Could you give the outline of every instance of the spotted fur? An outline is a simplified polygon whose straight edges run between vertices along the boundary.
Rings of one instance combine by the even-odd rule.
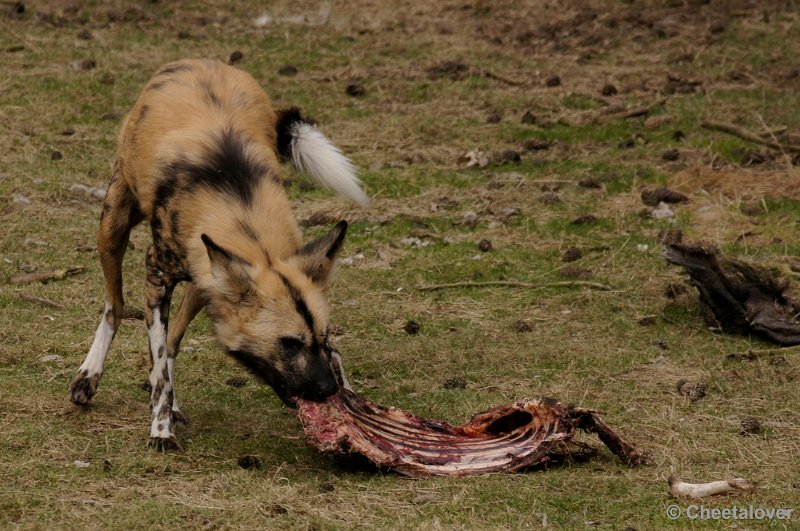
[[[185,329],[201,309],[206,308],[222,348],[273,388],[288,403],[295,398],[322,399],[336,391],[327,336],[329,314],[325,288],[348,225],[341,221],[327,235],[305,246],[282,184],[279,158],[297,161],[317,179],[361,203],[366,201],[349,160],[295,109],[279,113],[272,108],[269,98],[250,75],[221,63],[208,60],[185,60],[163,66],[146,86],[123,123],[119,136],[118,156],[101,215],[98,246],[106,287],[106,308],[91,348],[71,386],[71,401],[85,405],[96,392],[108,351],[122,317],[123,301],[121,266],[131,228],[146,218],[153,237],[146,256],[145,313],[151,356],[151,419],[150,446],[159,449],[180,448],[174,426],[185,419],[175,399],[175,361]],[[171,293],[178,282],[187,282],[184,298],[170,323]],[[329,176],[325,164],[332,164]]]

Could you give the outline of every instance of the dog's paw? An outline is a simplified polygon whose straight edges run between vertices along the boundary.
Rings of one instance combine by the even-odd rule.
[[[87,369],[79,372],[73,380],[70,386],[70,399],[74,404],[81,405],[86,405],[96,392],[101,374],[95,374],[89,377]]]
[[[183,448],[182,446],[175,436],[167,438],[155,437],[150,437],[148,444],[149,449],[159,452],[182,452]]]

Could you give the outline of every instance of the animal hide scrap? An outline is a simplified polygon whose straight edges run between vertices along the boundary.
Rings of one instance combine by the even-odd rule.
[[[736,260],[720,257],[716,249],[699,245],[672,244],[666,247],[663,256],[669,262],[683,267],[690,276],[689,283],[698,289],[701,303],[708,322],[721,328],[723,332],[747,335],[752,333],[775,343],[786,346],[800,344],[800,304],[787,296],[788,282],[773,270],[762,268]]]

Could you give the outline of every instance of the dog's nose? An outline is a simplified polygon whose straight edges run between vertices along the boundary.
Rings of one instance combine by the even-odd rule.
[[[339,386],[337,380],[332,374],[331,377],[325,380],[319,387],[319,392],[320,400],[324,399],[334,394],[338,391]]]

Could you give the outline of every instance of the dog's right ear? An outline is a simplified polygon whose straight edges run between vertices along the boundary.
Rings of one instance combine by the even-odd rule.
[[[210,268],[215,287],[228,301],[238,304],[245,304],[252,299],[255,293],[255,287],[249,271],[251,264],[242,258],[219,246],[207,234],[202,234],[201,238],[207,250],[210,262]]]

